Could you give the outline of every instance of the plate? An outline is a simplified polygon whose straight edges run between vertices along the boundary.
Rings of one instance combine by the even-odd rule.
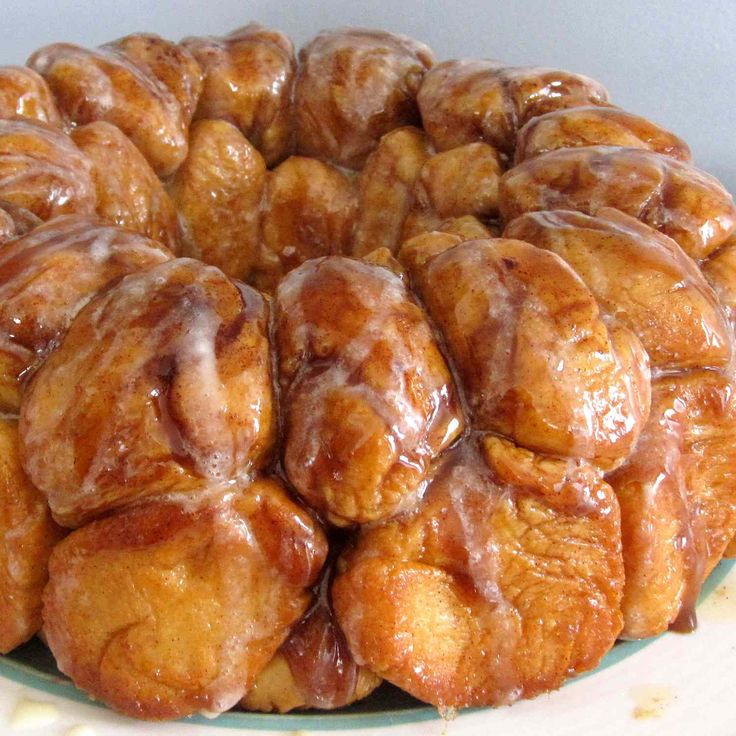
[[[736,734],[736,704],[732,693],[733,671],[736,660],[736,560],[722,561],[705,584],[698,606],[699,628],[689,635],[668,633],[651,640],[618,643],[596,670],[570,681],[559,691],[500,709],[473,709],[448,722],[440,719],[436,710],[421,704],[387,685],[357,706],[332,714],[265,715],[230,712],[211,721],[199,716],[167,724],[145,724],[126,719],[93,702],[58,673],[47,651],[35,641],[0,659],[0,734],[13,733],[4,729],[18,703],[29,700],[54,703],[58,708],[58,719],[47,726],[22,733],[65,736],[74,725],[85,725],[93,730],[83,736],[149,736],[224,736],[228,731],[295,736],[305,733],[348,732],[386,736],[485,736],[489,733],[538,736],[542,727],[546,736],[572,736],[594,730],[597,736],[626,734],[649,735]]]

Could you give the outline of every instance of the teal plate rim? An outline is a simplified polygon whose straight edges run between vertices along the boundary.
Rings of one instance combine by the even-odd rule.
[[[202,716],[194,716],[178,721],[183,725],[205,725],[216,728],[270,731],[307,731],[311,730],[330,731],[384,727],[438,720],[440,716],[435,708],[420,704],[397,709],[387,709],[374,712],[361,712],[340,711],[332,713],[322,713],[314,712],[282,715],[239,712],[228,712],[214,719],[209,719]],[[77,702],[104,708],[102,704],[92,700],[62,676],[40,671],[32,666],[8,656],[0,656],[0,676],[33,689]],[[655,637],[647,640],[620,642],[607,654],[597,668],[581,675],[571,681],[578,681],[617,664],[640,651],[661,637]],[[722,560],[704,584],[698,603],[702,603],[722,582],[736,564],[736,560]],[[668,633],[660,636],[678,636]]]

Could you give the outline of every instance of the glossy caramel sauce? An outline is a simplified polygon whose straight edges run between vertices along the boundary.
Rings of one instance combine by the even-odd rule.
[[[286,660],[300,690],[305,695],[305,705],[312,708],[331,709],[349,703],[358,683],[359,668],[348,646],[345,636],[335,618],[331,600],[331,585],[334,575],[334,562],[327,566],[316,593],[316,598],[310,609],[292,630],[289,637],[280,650]]]

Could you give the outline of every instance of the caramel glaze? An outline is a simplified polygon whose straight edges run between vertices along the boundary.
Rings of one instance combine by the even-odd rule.
[[[262,240],[256,268],[249,274],[250,280],[261,290],[273,292],[285,274],[310,259],[349,252],[357,209],[357,199],[353,180],[336,166],[311,158],[293,155],[268,174],[263,201]]]
[[[169,260],[172,256],[162,245],[143,236],[117,227],[94,217],[72,215],[58,218],[36,228],[31,232],[4,245],[0,252],[0,410],[17,412],[23,387],[49,354],[58,344],[75,317],[88,301],[127,274]]]
[[[224,120],[238,127],[243,134],[261,153],[269,166],[277,164],[292,152],[294,143],[292,101],[296,64],[292,42],[280,32],[252,23],[223,37],[195,37],[183,39],[182,45],[192,53],[204,72],[204,86],[196,108],[195,118]]]
[[[344,635],[334,618],[329,592],[332,576],[328,571],[323,578],[311,608],[293,629],[288,639],[280,650],[285,658],[301,692],[305,694],[305,705],[312,708],[329,709],[342,706],[348,701],[357,684],[359,668],[349,649]]]
[[[613,643],[621,628],[620,599],[623,576],[620,554],[618,505],[611,489],[588,463],[541,457],[492,435],[473,434],[439,460],[419,507],[376,527],[364,529],[343,559],[332,595],[338,618],[357,661],[421,699],[446,707],[508,703],[555,687],[567,676],[594,667]]]
[[[604,145],[646,149],[687,162],[691,161],[691,152],[686,143],[675,135],[646,119],[612,106],[581,106],[552,111],[531,119],[519,130],[515,150],[515,164],[556,149]]]
[[[332,585],[335,574],[335,563],[341,546],[334,536],[331,540],[331,560],[326,563],[320,582],[315,592],[315,599],[310,609],[293,629],[280,651],[286,661],[304,700],[304,706],[309,708],[330,709],[341,707],[355,700],[357,690],[366,690],[359,681],[367,676],[355,660],[342,630],[335,617],[332,601]],[[380,679],[373,677],[371,689],[379,684]]]
[[[705,277],[712,286],[725,310],[732,330],[736,332],[736,238],[732,235],[719,249],[706,260],[701,263],[701,268]]]
[[[248,479],[270,457],[275,431],[272,379],[267,332],[268,308],[262,296],[249,287],[238,288],[216,268],[188,259],[177,259],[129,276],[91,301],[77,316],[59,348],[48,359],[27,390],[21,410],[21,434],[25,468],[34,483],[46,493],[56,520],[75,528],[94,516],[150,497],[170,493],[208,493]],[[51,446],[67,448],[50,463],[47,458]]]
[[[71,534],[54,551],[50,564],[51,580],[44,593],[45,634],[61,668],[89,693],[125,714],[155,720],[175,718],[202,711],[214,714],[235,706],[309,606],[313,587],[326,557],[327,544],[319,526],[274,480],[259,480],[244,487],[232,486],[225,495],[189,505],[161,499],[96,520]]]
[[[431,69],[426,75],[418,94],[418,100],[424,129],[437,149],[443,151],[477,141],[489,143],[509,158],[513,157],[518,129],[534,117],[557,109],[587,105],[606,105],[608,98],[607,92],[601,84],[587,77],[560,70],[532,67],[508,67],[498,62],[489,60],[462,59],[442,62]]]
[[[689,256],[698,260],[706,257],[724,243],[736,225],[736,207],[731,196],[715,178],[685,163],[648,150],[610,146],[591,146],[587,147],[555,150],[525,161],[506,173],[501,181],[500,206],[502,217],[506,223],[525,212],[554,209],[572,209],[595,215],[602,207],[614,207],[673,238]]]
[[[432,53],[428,47],[407,37],[380,31],[350,28],[320,32],[300,53],[295,95],[295,121],[298,153],[316,157],[350,168],[361,168],[382,135],[397,127],[420,123],[416,97],[426,71],[434,62]]]
[[[276,319],[282,404],[285,470],[296,490],[335,524],[374,521],[392,514],[415,496],[431,459],[451,443],[464,429],[453,381],[421,310],[413,302],[400,278],[384,268],[341,257],[313,259],[291,273],[280,283],[276,298]]]
[[[664,376],[653,381],[653,403],[651,416],[637,448],[625,465],[607,478],[617,492],[622,507],[624,559],[627,571],[624,595],[625,638],[638,638],[655,635],[669,627],[679,631],[690,631],[696,624],[695,605],[703,581],[719,560],[736,530],[736,500],[731,481],[731,469],[736,458],[732,439],[736,430],[736,387],[730,379],[714,371],[692,371],[681,375]]]
[[[555,253],[564,259],[585,282],[602,308],[639,337],[655,368],[669,371],[700,367],[725,368],[732,358],[732,339],[721,305],[729,302],[717,298],[698,266],[674,241],[631,217],[611,208],[601,208],[595,217],[572,211],[558,210],[529,213],[513,220],[505,227],[504,236],[521,239]]]
[[[0,528],[2,543],[0,547],[0,653],[7,653],[35,635],[42,625],[41,610],[41,595],[48,578],[47,565],[52,549],[63,538],[63,530],[53,522],[44,495],[32,485],[24,473],[20,461],[17,419],[0,418]]]
[[[0,200],[0,245],[7,241],[26,234],[41,224],[41,220],[31,212],[25,209],[5,200]]]
[[[402,241],[405,221],[415,202],[415,184],[431,152],[426,136],[422,130],[408,126],[399,128],[382,136],[375,150],[370,154],[359,176],[359,192],[358,211],[353,236],[352,253],[357,256],[363,256],[378,248],[386,248],[393,253],[397,252]]]
[[[471,216],[486,222],[498,216],[499,186],[502,173],[502,164],[498,151],[484,142],[476,142],[433,155],[424,163],[415,183],[414,192],[414,206],[404,224],[403,233],[404,240],[420,233],[438,229],[449,219]]]
[[[88,160],[63,131],[39,121],[18,118],[11,120],[0,119],[0,198],[8,201],[31,212],[42,220],[47,220],[59,215],[75,213],[84,214],[95,213],[96,196],[91,174],[92,166]]]
[[[702,582],[724,549],[734,523],[732,512],[736,499],[729,490],[728,435],[733,432],[732,384],[725,376],[696,369],[706,367],[730,371],[733,339],[721,305],[729,306],[729,249],[725,248],[705,264],[704,271],[719,291],[720,304],[697,265],[671,240],[623,213],[603,208],[596,217],[569,211],[543,211],[522,215],[507,226],[505,233],[559,253],[591,287],[600,306],[637,334],[649,352],[657,372],[652,383],[653,397],[651,414],[633,453],[624,466],[607,477],[616,491],[622,507],[623,548],[627,575],[623,602],[625,638],[649,637],[669,628],[687,632],[696,626],[695,606]],[[723,515],[715,520],[705,508],[718,505]],[[702,459],[705,447],[710,448],[710,465],[706,472]]]
[[[204,81],[204,74],[197,61],[189,51],[184,43],[178,44],[166,40],[155,34],[138,33],[129,35],[107,44],[100,48],[114,50],[129,60],[148,75],[162,84],[176,99],[180,106],[183,117],[187,125],[191,121],[201,95]]]
[[[36,51],[28,61],[28,65],[43,76],[53,92],[64,118],[72,124],[81,125],[103,119],[117,126],[136,144],[159,176],[169,176],[183,162],[187,152],[187,130],[191,117],[189,100],[184,107],[180,102],[182,82],[172,89],[166,82],[173,76],[200,74],[199,68],[192,65],[190,55],[182,49],[172,50],[173,44],[157,39],[171,52],[169,57],[161,62],[162,67],[149,65],[146,51],[139,48],[136,53],[133,44],[124,40],[95,50],[88,50],[69,44],[55,44]],[[176,74],[171,68],[177,63]]]
[[[165,245],[175,254],[179,253],[179,230],[177,210],[161,182],[142,154],[125,134],[117,127],[103,120],[74,128],[71,133],[72,140],[90,161],[97,202],[96,213],[107,221],[138,232]]]
[[[170,189],[183,230],[183,254],[194,257],[216,266],[232,277],[242,279],[252,275],[253,268],[260,264],[261,206],[267,176],[265,163],[261,155],[233,125],[223,120],[204,120],[193,123],[190,129],[189,154],[172,179]]]
[[[16,66],[0,67],[0,119],[10,119],[16,117],[28,118],[46,123],[59,128],[62,123],[54,98],[48,86],[43,78],[33,70],[26,67]]]
[[[431,315],[443,333],[465,389],[475,428],[496,431],[540,452],[588,458],[609,467],[622,461],[636,441],[649,409],[649,363],[639,341],[626,328],[605,326],[593,296],[561,259],[522,241],[503,239],[460,242],[442,252],[434,252],[431,234],[425,246],[431,254],[425,262],[418,262],[415,255],[409,262],[411,275]]]

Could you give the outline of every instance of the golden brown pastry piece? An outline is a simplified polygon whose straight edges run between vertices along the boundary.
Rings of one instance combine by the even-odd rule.
[[[16,119],[12,120],[0,120],[0,198],[28,210],[44,221],[58,215],[74,213],[91,214],[95,211],[96,195],[91,173],[91,164],[65,133],[44,123],[30,120]]]
[[[420,233],[404,241],[400,251],[401,257],[407,264],[416,260],[416,264],[425,262],[428,258],[430,253],[440,252],[447,249],[452,245],[465,241],[500,237],[501,233],[500,228],[494,223],[483,223],[474,216],[467,215],[460,217],[450,218],[439,224],[434,230]]]
[[[687,418],[684,422],[684,446],[689,455],[685,468],[688,488],[692,489],[695,526],[704,537],[706,543],[700,548],[705,560],[703,580],[708,576],[720,559],[724,550],[736,533],[736,492],[733,481],[733,469],[736,462],[736,450],[733,439],[736,433],[736,386],[732,379],[727,379],[712,372],[706,372],[701,376],[696,374],[689,385],[682,389],[677,379],[662,379],[662,388],[655,384],[653,390],[668,396],[671,400],[674,395],[686,405]],[[688,383],[688,377],[683,377],[682,383]]]
[[[29,481],[22,469],[19,454],[17,421],[7,418],[0,418],[0,540],[0,653],[7,653],[33,636],[41,628],[41,596],[48,577],[47,570],[48,559],[53,547],[62,537],[62,531],[52,520],[45,498]]]
[[[498,432],[531,449],[552,454],[587,458],[607,468],[623,460],[633,447],[649,412],[649,360],[637,338],[626,327],[605,324],[592,293],[560,257],[526,243],[511,239],[477,240],[454,245],[459,236],[439,235],[439,249],[428,238],[424,254],[421,248],[401,253],[432,319],[442,332],[462,382],[473,417],[474,428]]]
[[[674,239],[694,259],[704,259],[726,240],[736,225],[736,209],[732,198],[716,179],[686,163],[647,150],[609,146],[592,146],[553,151],[526,161],[505,173],[501,186],[501,213],[505,223],[526,212],[553,209],[577,210],[593,215],[603,207],[614,207],[638,219]]]
[[[623,604],[625,638],[642,638],[658,634],[670,627],[687,631],[695,626],[695,604],[703,581],[716,565],[736,531],[736,488],[733,481],[733,469],[736,463],[736,384],[713,371],[696,371],[685,375],[659,378],[652,383],[652,409],[649,421],[634,452],[625,465],[607,478],[619,497],[622,516],[623,548],[626,576]]]
[[[355,28],[342,28],[320,32],[299,54],[300,63],[295,91],[295,116],[298,152],[354,169],[361,168],[384,134],[399,126],[418,124],[419,118],[416,97],[425,72],[433,65],[433,55],[428,47],[407,37],[386,32]]]
[[[403,234],[405,239],[421,233],[436,230],[446,219],[466,216],[473,216],[482,220],[494,219],[498,214],[498,193],[502,170],[500,159],[495,149],[483,142],[476,142],[434,155],[424,165],[416,183],[414,211],[410,214],[404,226]]]
[[[46,83],[42,77],[30,68],[18,66],[5,66],[0,68],[0,119],[11,119],[17,117],[27,118],[43,122],[53,126],[61,127],[61,118],[52,95]]]
[[[276,318],[283,419],[284,465],[290,481],[311,506],[323,512],[336,524],[373,521],[390,515],[415,498],[430,462],[462,432],[463,421],[450,374],[423,313],[412,300],[402,280],[383,267],[341,257],[312,260],[286,276],[277,289]]]
[[[0,248],[0,411],[17,412],[24,384],[57,345],[77,314],[91,298],[127,274],[167,261],[172,256],[164,247],[138,234],[107,224],[96,218],[75,215],[57,218],[37,228],[30,233]]]
[[[260,153],[247,141],[236,127],[223,120],[203,120],[194,123],[190,130],[189,155],[172,180],[170,190],[180,216],[183,232],[184,253],[220,268],[229,276],[244,280],[258,262],[261,230],[261,206],[266,180],[266,166]]]
[[[481,223],[477,218],[467,215],[461,217],[451,218],[440,224],[435,232],[439,232],[454,235],[459,237],[461,242],[468,240],[485,239],[501,236],[500,228],[496,224],[486,223]]]
[[[25,209],[5,200],[0,200],[0,245],[7,241],[26,234],[36,227],[40,225],[42,221],[36,215]]]
[[[185,50],[167,41],[150,36],[143,36],[140,41],[155,39],[155,45],[147,51],[129,37],[92,51],[69,44],[54,44],[38,50],[30,57],[28,64],[46,79],[65,118],[73,124],[80,125],[100,120],[114,124],[126,134],[145,156],[158,176],[167,176],[173,173],[184,160],[187,153],[187,130],[191,117],[192,95],[196,89],[196,78],[201,72]]]
[[[332,569],[324,571],[317,598],[308,612],[293,628],[288,638],[256,680],[254,686],[246,694],[241,703],[246,710],[283,713],[298,709],[314,708],[324,710],[331,710],[349,705],[366,697],[381,684],[381,679],[368,669],[357,664],[335,617],[331,601]]]
[[[722,247],[701,264],[702,272],[717,294],[720,302],[723,306],[732,328],[736,331],[736,236],[731,236]]]
[[[351,178],[332,165],[310,158],[293,156],[278,166],[268,177],[263,214],[262,248],[258,267],[252,281],[263,291],[273,291],[285,273],[310,259],[333,254],[349,253],[357,206],[355,186]]]
[[[378,248],[386,248],[395,255],[402,241],[404,223],[414,204],[415,183],[430,154],[429,146],[425,135],[420,129],[408,126],[393,130],[382,137],[377,147],[369,156],[359,176],[359,198],[352,249],[354,255],[363,256]]]
[[[419,234],[407,240],[403,243],[398,255],[399,261],[413,277],[415,287],[419,291],[417,285],[421,276],[427,265],[435,256],[444,252],[467,240],[488,239],[490,235],[472,235],[468,238],[457,232],[454,224],[447,228],[441,228],[434,231]],[[453,220],[449,223],[460,222]]]
[[[503,704],[559,687],[567,677],[594,668],[613,644],[621,628],[620,600],[623,583],[618,505],[611,489],[588,464],[537,456],[498,437],[473,435],[441,461],[418,510],[362,532],[353,551],[346,554],[332,593],[338,621],[356,658],[382,677],[419,698],[442,708]]]
[[[265,460],[273,442],[275,426],[267,329],[267,308],[262,296],[245,285],[236,286],[216,268],[188,259],[177,259],[130,276],[92,301],[78,314],[58,349],[47,359],[26,392],[21,410],[21,433],[25,468],[34,483],[47,494],[54,517],[65,526],[75,527],[104,512],[175,491],[205,493],[246,477]]]
[[[529,213],[512,221],[505,229],[504,236],[520,239],[551,251],[563,258],[585,282],[603,311],[609,313],[638,336],[649,355],[652,365],[666,370],[725,366],[731,358],[731,335],[720,304],[697,266],[674,241],[635,219],[616,210],[604,208],[594,217],[576,212],[560,210]]]
[[[275,165],[293,151],[292,112],[291,108],[296,65],[292,42],[280,32],[252,23],[223,37],[192,37],[181,42],[196,58],[205,73],[204,87],[196,112],[196,118],[225,120],[235,125],[260,152],[269,166]]]
[[[532,119],[518,132],[514,161],[518,163],[556,149],[601,145],[620,146],[649,150],[687,162],[691,161],[691,153],[687,144],[678,137],[645,118],[632,114],[613,106],[585,106],[552,111]]]
[[[499,228],[495,225],[484,224],[471,215],[457,218],[451,218],[442,223],[435,230],[418,234],[404,241],[398,255],[402,268],[408,269],[416,274],[421,273],[425,266],[434,256],[451,248],[460,243],[471,240],[486,240],[502,236]]]
[[[408,274],[405,268],[387,248],[379,248],[363,257],[361,260],[366,263],[377,265],[387,269],[400,279],[403,282],[408,284]]]
[[[74,129],[70,135],[77,146],[91,162],[97,201],[96,213],[105,220],[138,232],[162,243],[175,253],[179,251],[179,238],[177,214],[175,207],[163,185],[139,150],[118,127],[104,121],[97,121]]]
[[[425,77],[418,95],[418,100],[424,128],[436,148],[441,151],[478,141],[485,141],[509,157],[513,154],[518,129],[533,117],[558,109],[588,105],[604,105],[608,99],[607,91],[601,84],[585,76],[554,69],[531,67],[508,67],[491,60],[462,59],[442,62],[434,67]]]
[[[308,589],[317,578],[327,550],[324,536],[309,514],[294,503],[280,485],[268,480],[234,492],[222,501],[194,507],[168,502],[152,503],[95,521],[76,531],[56,548],[50,563],[50,581],[44,595],[44,626],[48,642],[60,669],[85,691],[126,715],[154,720],[176,718],[196,712],[216,714],[234,706],[277,650],[292,625],[303,614],[311,598]]]
[[[111,49],[120,53],[150,76],[156,79],[173,94],[180,106],[186,125],[190,123],[197,107],[198,101],[203,90],[204,74],[194,56],[184,47],[166,40],[155,34],[138,33],[129,35],[104,45],[104,49]]]

